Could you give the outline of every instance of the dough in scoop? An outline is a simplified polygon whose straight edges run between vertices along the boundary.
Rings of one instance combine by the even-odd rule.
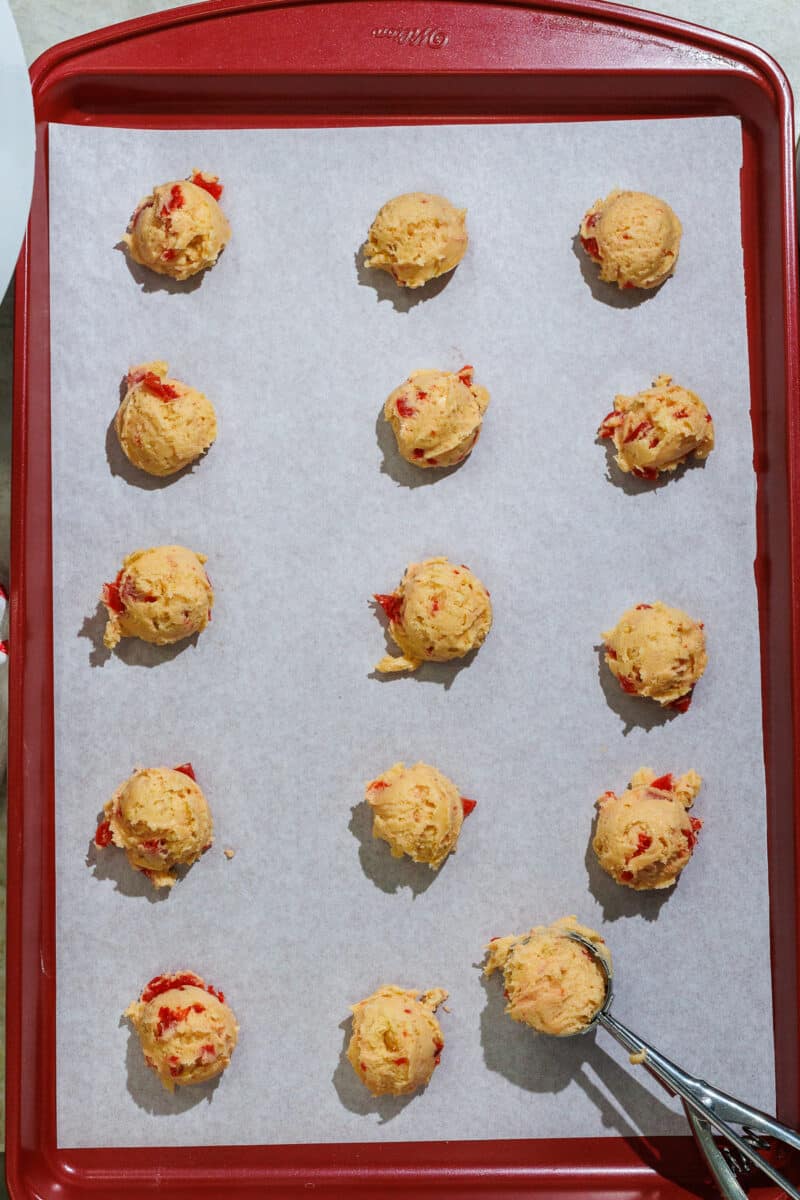
[[[605,999],[607,988],[602,969],[592,958],[587,950],[567,936],[572,931],[595,945],[611,967],[611,956],[603,938],[596,932],[577,923],[573,915],[556,920],[552,925],[535,927],[526,934],[495,938],[489,944],[484,974],[488,976],[502,969],[507,1000],[506,1013],[514,1020],[528,1025],[536,1031],[555,1036],[566,1036],[580,1032],[588,1026]]]

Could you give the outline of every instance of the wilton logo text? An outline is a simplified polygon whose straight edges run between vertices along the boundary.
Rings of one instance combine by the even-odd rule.
[[[372,30],[372,37],[388,38],[393,39],[401,45],[426,46],[432,49],[440,49],[448,44],[448,35],[441,29],[428,27],[424,28],[399,28],[379,27]]]

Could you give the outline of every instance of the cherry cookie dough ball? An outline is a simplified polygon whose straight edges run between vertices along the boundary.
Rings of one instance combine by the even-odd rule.
[[[390,394],[384,406],[384,417],[391,425],[395,435],[399,452],[405,460],[421,468],[450,467],[464,460],[475,446],[480,433],[483,417],[490,400],[488,390],[473,383],[473,368],[465,365],[458,374],[431,369],[413,372],[404,383]]]
[[[126,557],[115,581],[103,586],[102,601],[109,613],[103,642],[111,650],[124,637],[137,637],[147,642],[159,645],[172,644],[203,630],[210,620],[214,597],[210,581],[203,567],[207,557],[181,546],[167,545],[134,552]]]
[[[206,799],[196,780],[190,763],[174,768],[140,768],[115,791],[104,807],[104,819],[97,828],[94,841],[98,847],[113,845],[125,850],[130,866],[146,875],[156,888],[173,886],[175,882],[174,868],[180,865],[191,865],[211,846],[213,839],[213,823]]]
[[[213,265],[231,236],[231,228],[218,202],[223,190],[218,178],[195,169],[189,179],[169,182],[157,186],[139,204],[133,214],[123,240],[131,257],[135,262],[156,272],[183,281]]]
[[[385,673],[416,670],[424,661],[443,662],[462,657],[482,644],[492,624],[492,609],[488,590],[466,566],[455,567],[446,557],[436,557],[409,565],[397,589],[391,595],[374,595],[389,619],[389,633],[402,652],[397,658],[387,654],[377,665],[376,670]]]
[[[660,705],[686,711],[690,705],[693,688],[704,673],[707,665],[704,625],[694,620],[682,611],[658,601],[652,604],[640,604],[626,611],[612,630],[603,633],[606,663],[626,693],[656,700]]]
[[[646,193],[615,189],[603,200],[597,200],[584,217],[580,229],[580,239],[585,251],[594,262],[600,265],[600,280],[616,284],[620,289],[631,288],[651,289],[657,287],[674,272],[678,257],[682,230],[680,220],[666,202]]]
[[[576,933],[594,945],[611,968],[611,957],[603,938],[596,932],[577,923],[573,915],[556,920],[551,926],[534,927],[526,934],[495,938],[489,944],[484,974],[489,976],[500,969],[503,973],[507,1002],[506,1013],[514,1020],[528,1025],[536,1031],[554,1036],[566,1036],[582,1032],[590,1023],[605,1000],[607,988],[603,970],[586,949],[569,937],[569,933]]]
[[[168,378],[168,365],[160,360],[130,368],[127,377],[128,388],[116,414],[115,429],[122,450],[133,465],[151,475],[165,477],[178,472],[201,456],[215,440],[217,435],[216,413],[212,403],[203,393],[177,380]]]
[[[387,984],[352,1007],[352,1036],[348,1046],[347,1056],[357,1076],[374,1096],[409,1094],[427,1085],[439,1061],[444,1045],[444,1038],[435,1011],[449,996],[443,989],[433,989],[422,994]]]
[[[615,460],[620,470],[648,480],[656,480],[660,472],[670,472],[691,456],[704,461],[714,448],[714,427],[712,418],[702,400],[693,392],[672,383],[671,375],[659,375],[651,387],[632,396],[615,395],[614,408],[604,419],[598,431],[601,438],[612,439],[617,452]]]
[[[367,784],[365,799],[374,812],[373,836],[386,841],[393,857],[409,856],[415,862],[426,863],[433,869],[438,869],[449,854],[455,851],[464,817],[474,810],[476,802],[461,796],[454,783],[435,768],[421,762],[407,768],[401,761]]]
[[[443,196],[414,192],[395,197],[382,206],[373,222],[364,249],[366,266],[387,271],[401,287],[417,288],[455,268],[462,259],[467,247],[466,210],[456,208]]]
[[[176,1087],[202,1083],[219,1075],[229,1066],[240,1028],[223,994],[192,972],[185,971],[174,974],[157,976],[146,985],[139,1000],[131,1004],[124,1014],[130,1021],[139,1037],[147,1066],[156,1072],[165,1088],[172,1093]]]
[[[675,779],[671,773],[658,777],[648,768],[642,768],[633,775],[629,789],[618,796],[612,791],[605,792],[597,801],[598,814],[593,848],[601,867],[618,883],[636,890],[664,889],[674,885],[680,873],[691,858],[702,822],[687,813],[703,781],[693,770]]]

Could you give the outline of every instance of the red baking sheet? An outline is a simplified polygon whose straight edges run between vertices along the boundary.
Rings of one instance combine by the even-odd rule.
[[[47,51],[32,68],[38,154],[30,227],[16,275],[9,766],[7,1058],[7,1177],[12,1197],[135,1197],[155,1189],[166,1200],[245,1196],[503,1196],[664,1198],[715,1195],[691,1138],[627,1138],[243,1147],[68,1150],[57,1149],[55,1085],[55,936],[52,603],[49,349],[48,122],[169,128],[559,120],[736,114],[743,123],[742,218],[757,493],[757,575],[760,613],[778,1115],[791,1126],[800,1125],[800,1059],[797,782],[794,697],[800,677],[797,639],[799,594],[798,320],[791,92],[783,73],[762,51],[738,41],[665,18],[599,2],[494,3],[490,0],[352,0],[327,3],[215,0],[86,35]],[[725,1021],[724,996],[710,998]],[[752,1194],[777,1197],[777,1188],[764,1188]]]

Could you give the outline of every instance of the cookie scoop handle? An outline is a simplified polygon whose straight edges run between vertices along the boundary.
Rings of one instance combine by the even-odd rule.
[[[689,1121],[698,1144],[706,1158],[723,1196],[728,1200],[740,1200],[744,1194],[738,1183],[731,1187],[731,1176],[735,1180],[735,1172],[718,1170],[720,1160],[726,1162],[710,1134],[712,1129],[728,1141],[741,1157],[763,1172],[793,1200],[800,1200],[800,1192],[766,1159],[759,1153],[757,1147],[767,1148],[774,1142],[780,1142],[800,1152],[800,1135],[767,1114],[746,1104],[683,1070],[618,1021],[606,1010],[601,1010],[596,1021],[631,1053],[638,1056],[638,1061],[673,1093],[680,1097],[688,1114],[692,1114],[699,1119]],[[743,1135],[737,1132],[729,1122],[743,1127]]]
[[[568,936],[590,953],[603,973],[606,983],[606,998],[587,1028],[601,1025],[634,1057],[632,1061],[642,1065],[672,1093],[682,1100],[698,1146],[704,1155],[724,1200],[742,1200],[746,1195],[736,1178],[736,1163],[743,1169],[750,1163],[769,1177],[792,1200],[800,1200],[800,1193],[759,1151],[779,1142],[800,1153],[800,1134],[760,1110],[751,1107],[685,1071],[611,1015],[609,1010],[613,1000],[612,977],[609,965],[594,943],[572,931]],[[716,1132],[734,1148],[733,1168],[712,1136]],[[731,1125],[741,1126],[741,1134]]]

